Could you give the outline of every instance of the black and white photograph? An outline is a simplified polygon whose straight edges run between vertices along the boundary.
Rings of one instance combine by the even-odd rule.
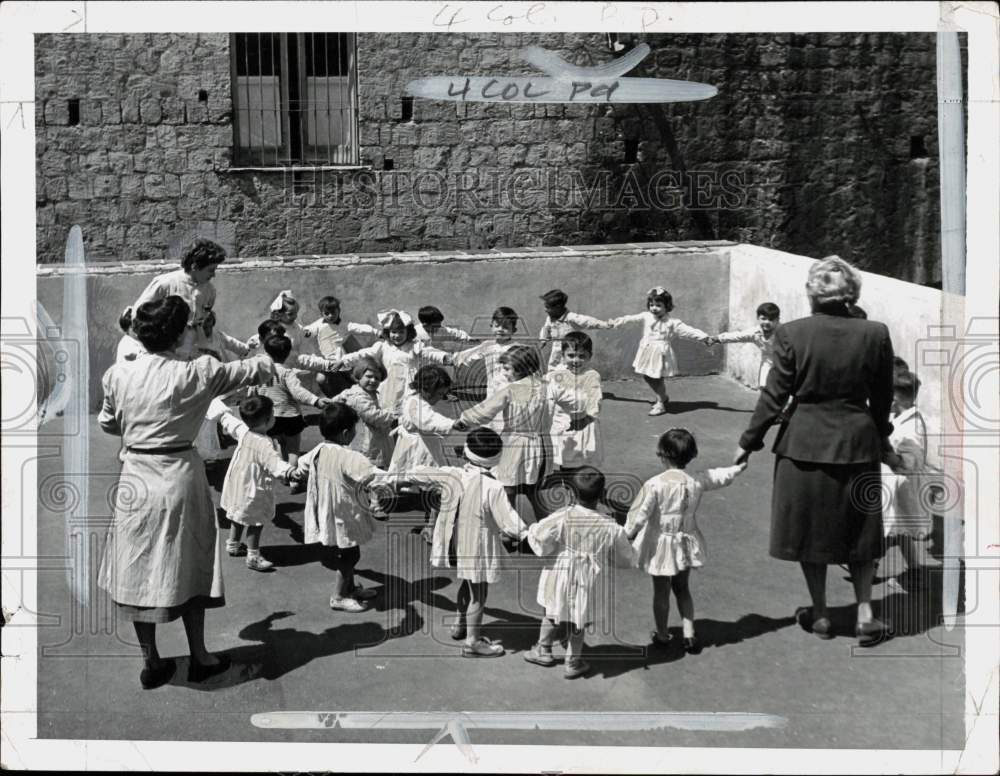
[[[3,767],[17,769],[526,772],[995,773],[1000,625],[998,238],[998,21],[994,4],[489,2],[10,3],[0,8],[3,169]]]

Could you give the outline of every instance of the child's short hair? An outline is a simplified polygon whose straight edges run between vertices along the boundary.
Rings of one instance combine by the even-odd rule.
[[[492,315],[491,322],[507,326],[511,329],[512,332],[517,332],[517,327],[518,315],[511,307],[501,306],[494,310]]]
[[[658,454],[671,462],[679,468],[683,468],[699,454],[696,442],[693,436],[687,429],[679,428],[671,428],[662,434],[658,440],[657,449]]]
[[[255,426],[262,422],[269,416],[273,414],[274,408],[273,402],[269,397],[262,395],[257,395],[246,398],[242,401],[239,406],[240,415],[243,421],[249,426]]]
[[[187,247],[181,259],[181,266],[187,273],[194,269],[203,269],[209,266],[222,263],[226,258],[226,253],[224,249],[213,241],[199,237]]]
[[[903,359],[897,356],[894,356],[893,361],[893,368],[894,374],[901,372],[910,372],[909,367],[907,362]]]
[[[439,325],[444,321],[444,316],[440,309],[434,306],[423,306],[418,311],[417,317],[421,324],[426,325]]]
[[[282,363],[286,360],[292,349],[292,344],[290,339],[283,335],[276,334],[267,337],[264,341],[264,350],[275,362]]]
[[[430,394],[452,385],[452,380],[448,373],[440,366],[431,364],[422,366],[417,370],[409,387],[413,390],[421,394]]]
[[[386,323],[382,328],[382,333],[383,337],[387,337],[391,329],[398,325],[403,326],[402,320],[398,314],[394,313],[388,319]],[[404,325],[405,333],[404,343],[412,341],[416,339],[416,330],[414,325],[412,323]]]
[[[267,319],[259,324],[257,331],[258,336],[261,341],[272,335],[284,335],[286,330],[284,326],[278,322],[272,319]]]
[[[893,380],[893,392],[899,394],[911,402],[915,401],[917,395],[921,384],[918,377],[908,370],[895,372]]]
[[[544,302],[551,306],[559,307],[560,306],[565,306],[568,301],[568,296],[561,289],[554,289],[547,292],[540,297]]]
[[[569,480],[569,485],[578,499],[589,501],[595,501],[601,497],[605,486],[605,477],[599,470],[591,466],[582,466],[572,474]]]
[[[756,316],[765,318],[768,320],[772,321],[780,319],[780,308],[775,304],[771,302],[766,302],[759,305],[756,310]]]
[[[351,375],[355,382],[360,381],[366,371],[371,371],[378,375],[380,381],[385,380],[387,375],[385,368],[376,360],[370,357],[364,357],[359,360],[351,370]]]
[[[561,342],[561,348],[563,352],[572,347],[578,350],[581,350],[589,355],[593,355],[593,346],[592,339],[585,333],[581,331],[571,331],[564,336]]]
[[[485,427],[478,427],[470,431],[466,438],[466,445],[471,453],[486,459],[494,458],[501,453],[503,445],[502,439],[496,432],[489,428]]]
[[[129,333],[132,324],[133,314],[132,307],[128,307],[123,312],[118,319],[119,326],[124,333]]]
[[[534,348],[522,345],[514,345],[499,357],[499,363],[510,365],[513,369],[518,379],[540,372],[541,367],[538,353]]]
[[[658,286],[651,289],[647,292],[647,308],[653,301],[663,305],[666,312],[672,311],[674,307],[671,294],[664,287]]]
[[[345,430],[354,429],[358,421],[358,414],[354,409],[342,402],[335,402],[324,407],[320,414],[318,426],[321,434],[326,441],[335,441]]]
[[[321,298],[318,303],[318,308],[321,313],[325,315],[330,313],[334,309],[339,309],[341,306],[339,299],[333,296],[328,295]]]

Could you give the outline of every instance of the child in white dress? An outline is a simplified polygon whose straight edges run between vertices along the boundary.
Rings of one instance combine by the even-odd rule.
[[[724,332],[710,337],[706,344],[712,346],[719,344],[752,343],[760,350],[760,364],[758,372],[758,388],[762,391],[766,384],[767,377],[773,364],[773,335],[776,328],[780,323],[780,309],[776,304],[769,302],[764,302],[756,308],[757,327],[742,331]]]
[[[355,583],[354,570],[360,558],[360,546],[373,539],[376,526],[364,493],[370,485],[384,483],[376,478],[386,473],[376,467],[362,454],[348,448],[354,436],[358,415],[344,403],[334,403],[324,409],[320,416],[319,429],[325,441],[301,457],[298,464],[298,471],[307,473],[308,481],[303,521],[305,543],[320,543],[332,549],[331,563],[335,570],[334,588],[329,601],[331,609],[350,612],[367,611],[367,605],[361,602],[376,596],[375,591],[363,588]]]
[[[672,296],[664,287],[656,286],[647,293],[647,312],[623,316],[607,321],[611,326],[617,328],[632,323],[643,323],[643,331],[632,367],[640,375],[658,398],[648,415],[655,416],[665,414],[669,397],[666,390],[665,378],[675,376],[677,372],[676,358],[672,345],[673,340],[679,337],[696,340],[708,344],[709,335],[699,329],[689,326],[678,319],[669,317],[669,313],[673,308]]]
[[[266,433],[274,425],[273,403],[265,395],[245,399],[239,406],[241,420],[218,398],[210,406],[208,417],[218,422],[225,432],[237,440],[237,446],[224,480],[220,504],[231,524],[226,549],[229,555],[236,557],[245,555],[247,568],[257,571],[271,571],[274,565],[261,556],[260,541],[264,523],[272,520],[275,514],[274,479],[281,478],[288,483],[296,469],[281,459],[278,443]],[[246,543],[241,542],[246,528]]]
[[[362,358],[370,357],[382,365],[388,375],[379,387],[379,398],[382,408],[400,413],[406,390],[420,366],[424,364],[452,364],[451,355],[434,347],[425,346],[416,339],[416,330],[408,313],[396,309],[378,313],[378,319],[382,328],[381,339],[371,346],[343,356],[339,368],[350,368]]]
[[[439,347],[444,344],[468,342],[471,338],[469,334],[460,328],[444,325],[444,316],[439,308],[430,305],[419,308],[417,315],[418,321],[415,325],[416,339],[424,344]]]
[[[454,421],[433,408],[449,394],[452,383],[450,377],[444,369],[435,365],[426,365],[419,368],[410,385],[411,391],[403,402],[397,430],[397,440],[389,467],[390,472],[403,474],[415,468],[431,466],[436,468],[448,464],[443,441],[453,430]],[[439,512],[433,499],[425,510],[425,525],[419,533],[426,543],[432,543],[432,522]]]
[[[548,384],[539,376],[540,366],[537,352],[532,348],[516,344],[499,358],[508,382],[493,396],[462,413],[454,428],[461,430],[485,424],[496,416],[503,417],[503,453],[493,473],[505,489],[512,506],[523,516],[527,514],[526,506],[533,512],[533,521],[544,517],[544,508],[538,496],[550,447],[550,418],[548,404]],[[519,506],[517,502],[518,495],[526,498],[529,505]]]
[[[466,641],[461,654],[466,657],[497,657],[504,654],[503,645],[482,636],[481,625],[489,585],[498,581],[502,572],[507,566],[504,542],[519,542],[527,536],[527,527],[510,505],[502,487],[489,472],[501,455],[502,441],[496,433],[486,428],[477,428],[468,433],[463,453],[466,460],[464,467],[418,467],[410,469],[401,477],[416,484],[441,487],[441,511],[433,532],[431,564],[436,567],[455,567],[460,584],[457,596],[457,619],[451,630],[452,639]]]
[[[539,337],[542,347],[551,346],[547,367],[548,371],[560,364],[562,359],[561,342],[568,332],[586,329],[607,329],[612,328],[610,323],[593,317],[567,311],[568,296],[560,289],[553,289],[541,296],[546,314],[546,320],[540,331]]]
[[[598,467],[603,463],[603,450],[598,417],[602,398],[601,378],[597,371],[587,367],[592,357],[593,346],[591,338],[583,332],[569,332],[561,343],[562,363],[547,375],[548,391],[552,416],[551,433],[554,463],[561,471],[571,470],[586,465]]]
[[[303,327],[303,332],[314,338],[321,356],[333,362],[339,362],[347,352],[346,348],[351,342],[354,335],[365,335],[378,336],[379,329],[364,323],[348,322],[342,321],[342,310],[340,300],[333,296],[323,296],[317,304],[321,314],[320,318]],[[331,371],[317,374],[317,382],[326,396],[331,397],[350,387],[351,383],[342,372]]]
[[[911,372],[899,370],[894,374],[892,412],[893,433],[888,437],[893,450],[883,457],[882,469],[883,527],[889,545],[897,545],[907,565],[910,580],[920,587],[926,582],[927,558],[927,541],[932,531],[932,517],[928,508],[928,499],[920,493],[927,480],[921,477],[926,471],[927,434],[924,418],[914,405],[921,381]],[[893,577],[888,583],[891,588],[905,593],[898,577]]]
[[[570,482],[579,503],[561,509],[529,528],[528,541],[535,554],[545,557],[545,565],[539,580],[537,601],[545,610],[538,642],[524,656],[526,661],[545,666],[554,665],[556,661],[552,654],[552,646],[564,626],[569,631],[565,663],[565,678],[570,679],[585,675],[590,666],[582,657],[584,628],[593,623],[601,602],[611,594],[604,582],[608,570],[615,567],[626,568],[634,566],[635,556],[624,529],[611,518],[595,510],[604,488],[604,476],[593,467],[585,466],[575,471]]]
[[[493,312],[491,322],[492,341],[487,341],[454,354],[455,367],[465,367],[480,361],[484,363],[486,378],[486,399],[494,396],[500,388],[508,383],[500,359],[509,349],[513,345],[512,338],[517,329],[518,314],[511,308],[500,306]],[[487,426],[498,433],[503,429],[503,417],[497,416]]]
[[[637,566],[653,577],[653,608],[656,630],[650,634],[654,646],[666,646],[671,640],[668,623],[671,589],[676,597],[682,620],[684,651],[695,654],[701,651],[694,629],[694,604],[689,588],[689,569],[703,566],[706,549],[705,541],[696,523],[696,513],[703,491],[726,487],[746,468],[746,464],[712,469],[690,475],[682,470],[698,455],[696,440],[687,429],[673,428],[663,433],[658,440],[657,455],[666,468],[664,472],[646,481],[634,502],[624,527],[637,550]]]

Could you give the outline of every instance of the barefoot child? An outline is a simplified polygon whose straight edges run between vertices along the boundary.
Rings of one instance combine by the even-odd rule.
[[[335,570],[334,588],[329,600],[331,609],[356,613],[366,611],[368,607],[361,601],[374,597],[375,591],[362,589],[354,580],[354,570],[360,558],[360,546],[371,540],[376,527],[363,495],[364,489],[375,482],[377,476],[384,473],[359,452],[349,449],[358,419],[356,412],[345,404],[338,402],[324,408],[319,420],[319,430],[325,440],[300,458],[298,471],[307,473],[307,493],[303,518],[305,543],[320,543],[332,549],[332,564]]]
[[[467,435],[463,453],[466,460],[464,467],[415,467],[400,475],[404,479],[421,485],[438,486],[443,490],[441,513],[434,527],[431,562],[434,567],[455,567],[460,586],[457,595],[457,620],[451,631],[452,639],[466,641],[461,654],[465,657],[497,657],[505,654],[502,645],[481,635],[481,626],[489,584],[497,582],[506,564],[507,553],[503,540],[518,542],[527,536],[527,527],[510,505],[502,487],[489,472],[499,459],[503,443],[496,433],[486,428],[475,428]]]
[[[658,286],[648,290],[646,302],[648,307],[646,312],[611,319],[608,323],[616,329],[630,323],[643,323],[643,333],[632,367],[641,376],[656,396],[657,400],[648,414],[653,416],[664,415],[669,398],[666,390],[665,378],[675,376],[677,372],[676,358],[672,345],[673,340],[679,337],[697,340],[708,344],[709,335],[699,329],[689,326],[678,319],[669,317],[669,313],[673,308],[672,296],[665,288]]]
[[[263,524],[274,519],[275,509],[273,479],[281,477],[287,484],[296,469],[281,459],[278,442],[266,434],[274,424],[273,403],[265,395],[244,399],[239,408],[241,419],[236,418],[221,400],[215,399],[210,409],[209,418],[216,418],[225,432],[238,441],[223,484],[220,504],[231,524],[226,549],[229,555],[236,557],[245,555],[247,568],[257,571],[270,571],[274,565],[262,557],[260,547]],[[246,543],[241,542],[246,529]]]
[[[927,444],[925,420],[914,405],[920,384],[919,380],[912,372],[899,370],[894,374],[891,422],[894,430],[888,439],[893,449],[884,456],[882,466],[883,527],[888,543],[897,545],[906,562],[910,578],[920,587],[926,582],[926,543],[931,533],[932,519],[927,504],[920,491],[923,483],[921,476],[925,472]],[[888,585],[897,590],[905,590],[895,576]]]
[[[709,338],[708,345],[712,346],[718,344],[752,343],[760,350],[760,364],[758,372],[758,388],[762,390],[766,384],[767,377],[773,364],[773,332],[780,323],[780,308],[772,302],[764,302],[756,308],[757,327],[742,331],[720,333]]]
[[[540,331],[539,338],[543,347],[551,345],[547,367],[551,369],[560,364],[562,359],[562,353],[559,344],[565,335],[572,331],[578,331],[584,329],[611,329],[610,323],[590,316],[569,312],[567,308],[568,296],[560,289],[553,289],[541,296],[547,318]]]
[[[647,481],[638,495],[628,516],[625,529],[637,552],[637,566],[653,577],[653,608],[656,630],[650,634],[654,646],[665,646],[671,639],[668,629],[670,594],[672,589],[682,618],[683,647],[686,652],[695,654],[701,651],[694,629],[694,606],[688,584],[690,568],[702,567],[705,556],[705,541],[696,523],[695,514],[704,491],[728,486],[747,464],[711,469],[691,475],[682,470],[698,455],[696,440],[687,429],[673,428],[663,433],[658,440],[657,455],[665,467],[665,471]]]
[[[545,566],[539,580],[537,601],[545,610],[538,642],[524,656],[527,661],[546,667],[556,663],[551,647],[564,626],[568,631],[568,642],[564,670],[565,678],[571,679],[584,675],[590,666],[582,657],[584,629],[595,620],[596,599],[609,593],[602,583],[608,568],[634,566],[634,553],[623,528],[595,509],[604,489],[604,475],[593,467],[585,466],[573,473],[571,482],[578,504],[561,509],[529,528],[528,541],[535,554],[545,557]]]

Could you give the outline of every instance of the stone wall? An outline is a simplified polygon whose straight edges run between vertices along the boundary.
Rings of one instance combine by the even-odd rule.
[[[402,121],[404,86],[411,78],[444,74],[520,74],[533,72],[520,56],[522,46],[541,44],[581,66],[611,59],[607,35],[359,34],[359,115],[362,170],[291,172],[233,171],[229,39],[226,34],[37,35],[38,261],[59,261],[69,226],[81,223],[90,259],[138,260],[171,257],[195,234],[208,235],[238,256],[461,249],[683,239],[733,239],[814,256],[837,253],[865,268],[923,284],[939,281],[935,54],[933,34],[633,35],[625,45],[646,41],[654,51],[632,74],[709,82],[720,89],[711,101],[654,106],[490,105],[414,101],[412,120]],[[79,123],[70,127],[69,100],[79,100]]]

